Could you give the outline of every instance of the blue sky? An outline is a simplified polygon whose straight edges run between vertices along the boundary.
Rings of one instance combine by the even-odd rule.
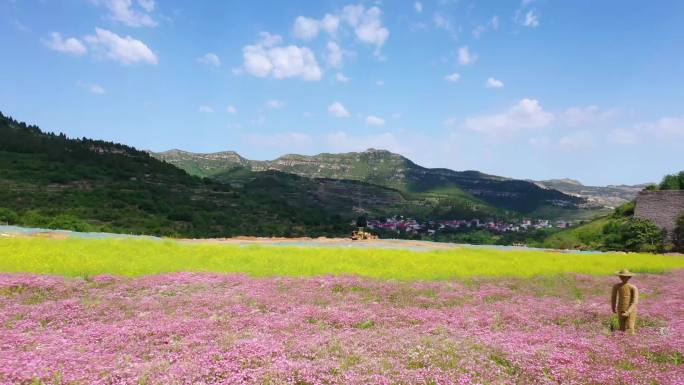
[[[286,1],[42,0],[0,0],[0,111],[14,117],[69,136],[101,138],[156,151],[177,148],[198,152],[234,150],[251,159],[272,159],[282,154],[359,151],[371,147],[396,151],[425,166],[477,170],[510,177],[536,179],[571,177],[588,184],[640,183],[659,180],[663,174],[683,170],[684,128],[684,2],[512,0],[508,1],[425,0],[421,1]]]

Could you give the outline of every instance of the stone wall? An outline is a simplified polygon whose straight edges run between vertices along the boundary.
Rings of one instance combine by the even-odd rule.
[[[638,194],[636,202],[635,215],[638,218],[648,219],[663,229],[667,230],[668,234],[672,234],[678,218],[684,215],[684,190],[665,190],[661,191],[643,191]]]

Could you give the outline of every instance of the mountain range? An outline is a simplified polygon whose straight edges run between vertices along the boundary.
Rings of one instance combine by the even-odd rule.
[[[440,168],[425,168],[400,155],[377,149],[343,154],[287,155],[271,161],[249,160],[234,152],[199,154],[176,150],[159,153],[141,151],[127,145],[83,138],[73,139],[61,134],[50,133],[0,114],[0,222],[31,226],[198,237],[245,235],[317,236],[347,234],[350,222],[359,216],[378,217],[401,215],[425,219],[514,218],[526,217],[576,219],[593,217],[604,212],[602,207],[582,196],[538,183],[485,174],[477,171],[456,171]]]
[[[477,171],[457,171],[441,168],[425,168],[400,155],[383,150],[369,149],[365,151],[337,154],[322,154],[311,156],[288,154],[271,161],[250,160],[232,151],[212,153],[193,153],[176,149],[158,153],[151,152],[152,156],[181,168],[191,174],[226,181],[232,170],[243,170],[254,173],[276,171],[308,178],[358,181],[377,186],[382,186],[401,192],[405,198],[427,202],[437,202],[437,205],[469,207],[486,215],[520,215],[562,217],[572,218],[594,214],[602,209],[601,205],[588,201],[585,197],[567,193],[533,182],[485,174]]]
[[[250,160],[233,151],[227,151],[212,153],[194,153],[176,149],[158,153],[150,152],[152,156],[171,163],[193,175],[220,178],[220,174],[238,168],[244,168],[257,172],[269,170],[276,170],[311,178],[327,178],[345,180],[357,180],[388,187],[407,192],[427,192],[447,186],[459,189],[483,200],[496,204],[502,203],[509,208],[530,209],[530,205],[516,205],[515,200],[528,198],[533,194],[546,195],[517,180],[484,174],[476,171],[454,171],[446,169],[430,169],[419,166],[403,156],[383,150],[370,149],[360,153],[332,154],[322,154],[311,156],[293,154],[285,155],[271,161]],[[581,202],[562,196],[546,196],[547,202],[562,206],[580,205],[586,208],[601,208],[612,209],[634,199],[638,192],[650,184],[627,185],[587,186],[573,179],[565,178],[538,181],[530,180],[525,181],[536,185],[544,190],[556,190],[573,197],[585,199]]]

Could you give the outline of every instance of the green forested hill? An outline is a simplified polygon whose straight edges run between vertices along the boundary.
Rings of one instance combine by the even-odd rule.
[[[272,180],[266,178],[238,186],[192,176],[174,166],[151,157],[147,153],[124,145],[88,139],[70,139],[64,136],[42,132],[38,127],[26,125],[0,114],[0,222],[23,225],[84,230],[204,237],[239,235],[330,235],[347,233],[347,219],[311,200],[296,205],[272,194]]]
[[[295,155],[286,155],[272,161],[258,161],[248,160],[233,152],[224,152],[209,154],[198,154],[175,150],[151,154],[156,157],[178,166],[195,175],[214,177],[223,170],[228,171],[237,167],[244,167],[254,171],[276,170],[305,177],[360,181],[380,186],[396,189],[416,199],[442,199],[462,207],[474,206],[488,209],[492,212],[529,215],[551,207],[560,207],[568,209],[568,216],[576,216],[572,212],[584,206],[586,199],[569,195],[553,189],[543,188],[531,182],[506,178],[484,174],[476,171],[463,171],[459,172],[447,169],[432,169],[421,167],[403,156],[386,151],[371,149],[363,152],[339,154],[321,154],[313,156]]]
[[[429,219],[464,218],[479,218],[502,217],[506,215],[504,211],[471,197],[463,197],[456,195],[410,194],[394,189],[353,180],[322,178],[310,178],[273,170],[257,172],[241,167],[237,167],[225,172],[214,174],[211,178],[220,182],[253,190],[266,191],[276,199],[282,199],[297,207],[307,207],[321,205],[327,210],[347,218],[363,215],[373,217],[385,217],[399,215]]]

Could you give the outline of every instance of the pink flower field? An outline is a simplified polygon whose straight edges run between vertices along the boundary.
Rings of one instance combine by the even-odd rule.
[[[684,384],[684,270],[661,275],[638,275],[632,282],[642,290],[636,337],[611,332],[610,287],[616,277],[565,276],[560,278],[504,279],[483,278],[464,281],[419,282],[384,281],[355,277],[268,278],[202,273],[180,273],[134,278],[98,276],[88,280],[39,275],[0,274],[0,384],[442,384]]]

